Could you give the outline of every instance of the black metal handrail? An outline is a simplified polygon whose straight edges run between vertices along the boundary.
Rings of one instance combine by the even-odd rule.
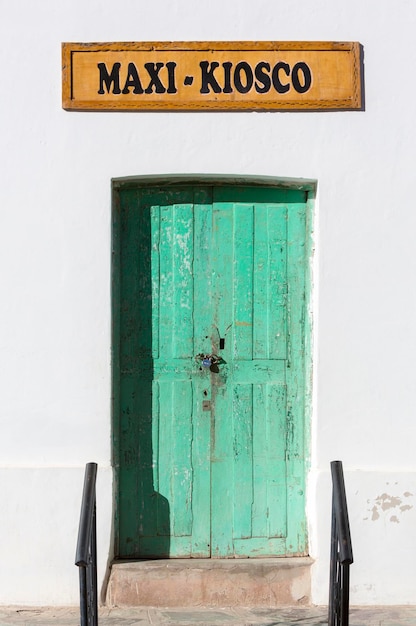
[[[328,622],[330,626],[349,626],[349,568],[353,561],[353,556],[344,479],[342,461],[331,461],[332,487],[332,516],[331,539],[330,574],[329,607]]]
[[[97,463],[88,463],[85,468],[84,483],[80,517],[75,563],[79,568],[80,596],[80,608],[81,626],[98,626],[98,605],[97,582],[97,558],[96,535],[96,487]]]

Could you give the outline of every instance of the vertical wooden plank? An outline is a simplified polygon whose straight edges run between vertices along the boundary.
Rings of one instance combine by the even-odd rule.
[[[234,248],[232,269],[233,273],[233,304],[234,308],[233,323],[234,330],[233,335],[234,342],[233,351],[233,358],[242,359],[252,359],[253,353],[253,259],[254,231],[253,225],[254,211],[253,205],[235,204],[231,205],[234,215],[234,237],[233,242]]]
[[[192,454],[193,432],[191,419],[193,403],[191,381],[176,381],[173,385],[172,392],[171,423],[173,424],[171,446],[172,450],[170,470],[166,466],[166,471],[171,474],[171,483],[172,513],[171,528],[175,537],[187,536],[192,534],[192,482],[193,478],[192,463]]]
[[[189,204],[175,204],[173,208],[172,223],[173,234],[171,243],[172,249],[173,295],[171,327],[172,339],[172,358],[188,358],[193,356],[193,246],[194,239],[193,234],[193,206]]]
[[[267,505],[267,472],[269,460],[268,453],[269,442],[267,441],[266,420],[268,405],[268,385],[264,384],[256,384],[255,389],[253,408],[253,518],[253,537],[267,537],[267,518],[268,514]]]
[[[163,358],[172,358],[173,352],[172,313],[174,298],[173,254],[174,229],[173,218],[173,207],[168,205],[160,207],[160,277],[159,341],[159,351]]]
[[[149,497],[153,490],[151,460],[152,452],[151,431],[151,323],[150,238],[150,220],[148,206],[142,203],[141,194],[136,190],[127,190],[122,194],[121,203],[120,251],[120,360],[120,430],[121,464],[118,478],[120,493],[120,552],[130,556],[137,556],[140,550],[140,538],[149,526],[155,523],[155,509],[151,507]]]
[[[193,355],[204,353],[208,354],[212,352],[213,317],[212,300],[212,207],[210,194],[206,197],[197,197],[194,213],[195,248],[198,252],[194,256],[194,265],[193,269],[194,279],[194,340]]]
[[[306,204],[288,204],[288,364],[286,377],[288,389],[287,414],[287,470],[289,478],[287,496],[288,517],[289,522],[287,540],[287,549],[289,553],[300,554],[304,553],[306,546],[306,529],[303,525],[300,530],[300,520],[304,520],[305,493],[304,458],[305,357],[304,340],[306,311],[305,306],[305,269],[307,262],[305,256]]]
[[[148,537],[156,526],[157,515],[156,508],[156,503],[152,497],[154,493],[152,459],[152,427],[151,400],[149,397],[149,391],[150,381],[141,380],[136,382],[135,387],[135,394],[137,398],[137,405],[146,404],[146,410],[141,406],[139,415],[137,439],[138,453],[135,462],[138,466],[138,486],[137,493],[132,496],[139,501],[140,510],[139,517],[139,524],[140,530],[139,535]]]
[[[214,332],[213,333],[213,349],[216,354],[219,350],[219,339],[225,335],[226,330],[233,329],[233,314],[234,286],[232,278],[233,274],[234,250],[234,219],[232,205],[228,203],[214,202],[213,209],[213,228],[211,252],[212,256],[212,311]],[[226,359],[232,355],[227,341],[224,353]]]
[[[169,553],[170,518],[168,500],[163,494],[164,484],[160,482],[160,476],[164,476],[165,469],[161,461],[160,446],[160,433],[161,429],[160,414],[160,385],[159,381],[153,381],[153,399],[152,422],[152,459],[153,481],[153,490],[149,496],[149,498],[152,503],[151,510],[155,509],[155,519],[152,525],[146,534],[146,537],[151,539],[146,549],[156,556],[163,556],[164,551]],[[159,541],[159,545],[152,539],[155,537],[165,537],[164,546]]]
[[[155,492],[160,490],[159,476],[160,472],[159,462],[160,448],[159,436],[160,422],[160,388],[158,380],[153,380],[152,383],[152,459],[153,481]]]
[[[158,433],[159,443],[159,454],[158,458],[159,478],[158,482],[159,486],[159,493],[169,502],[170,508],[169,534],[172,534],[172,521],[175,506],[172,479],[173,457],[173,448],[172,444],[175,436],[172,414],[174,383],[172,380],[161,380],[159,383],[159,429]],[[161,528],[157,530],[161,533]]]
[[[156,360],[159,356],[159,343],[160,313],[160,259],[159,255],[160,245],[160,207],[154,205],[150,207],[151,217],[151,270],[152,292],[152,358]]]
[[[212,402],[211,385],[211,372],[202,369],[194,360],[195,373],[193,377],[193,435],[192,458],[193,476],[192,497],[193,523],[191,548],[193,557],[208,557],[211,552],[211,423],[213,410],[204,410],[203,402]],[[212,190],[208,188],[194,189],[194,245],[198,253],[194,255],[194,337],[193,356],[200,353],[210,353],[212,349],[212,273],[211,256],[212,234]]]
[[[121,401],[120,346],[121,329],[120,318],[121,292],[121,201],[119,191],[113,187],[112,202],[112,268],[111,283],[112,281],[111,306],[112,327],[111,344],[112,376],[112,404],[111,408],[112,418],[112,439],[113,465],[115,469],[115,477],[118,484],[121,479],[121,465],[122,448],[120,407]],[[121,517],[123,513],[120,493],[118,489],[115,493],[114,530],[114,554],[117,558],[122,552],[121,545],[122,541],[121,524]]]
[[[211,498],[212,502],[212,556],[230,556],[234,554],[233,539],[234,508],[233,504],[234,482],[234,467],[232,451],[233,442],[232,421],[232,389],[230,380],[226,381],[220,374],[212,373],[211,378],[213,413],[212,438],[213,453],[211,474],[212,480]],[[233,316],[233,289],[232,278],[233,256],[233,216],[229,204],[214,202],[213,209],[212,272],[213,320],[214,330],[212,343],[214,352],[218,353],[220,337],[224,335],[227,328],[232,328]],[[223,352],[225,361],[230,360],[232,354],[229,341]]]
[[[211,529],[211,449],[210,445],[211,429],[211,410],[203,410],[203,401],[211,401],[211,394],[209,374],[201,372],[202,375],[195,375],[192,382],[193,386],[193,425],[192,458],[193,479],[192,484],[192,532],[191,555],[195,558],[210,557]]]
[[[193,278],[192,274],[193,258],[193,204],[174,201],[180,199],[180,193],[167,194],[161,209],[160,264],[159,270],[160,282],[160,356],[162,367],[169,367],[175,360],[191,359],[193,350]],[[160,407],[165,421],[159,447],[159,462],[163,468],[163,479],[161,485],[161,492],[166,498],[169,505],[171,535],[170,540],[170,551],[172,556],[189,556],[190,545],[180,539],[192,535],[192,415],[193,405],[191,381],[181,378],[185,375],[185,368],[177,364],[172,371],[171,380],[161,380]],[[190,197],[189,191],[182,194],[184,200]]]
[[[234,465],[232,453],[233,440],[231,424],[232,419],[231,408],[230,388],[223,385],[213,389],[213,408],[215,421],[212,430],[212,445],[214,452],[211,458],[211,477],[212,481],[211,496],[212,503],[211,507],[212,557],[228,557],[234,555],[233,537],[234,513],[233,496],[235,492],[234,483]]]
[[[118,480],[118,518],[120,542],[119,547],[121,554],[139,554],[139,535],[140,529],[139,525],[140,505],[138,496],[137,455],[138,457],[137,444],[138,434],[137,405],[134,401],[135,387],[135,382],[132,376],[123,375],[120,379],[120,396],[121,400],[120,407],[120,468]],[[137,436],[131,438],[125,435],[131,433]]]
[[[257,204],[255,208],[255,225],[254,248],[254,291],[256,295],[253,306],[254,310],[253,321],[253,358],[260,359],[267,359],[269,354],[269,309],[268,305],[269,297],[269,290],[270,286],[268,273],[269,265],[268,219],[268,215],[267,206],[263,204]]]
[[[234,490],[233,494],[234,506],[234,528],[233,536],[237,538],[247,538],[252,536],[253,479],[253,384],[237,384],[231,389],[233,396],[232,414],[233,434],[234,480]]]
[[[265,431],[265,436],[267,443],[267,475],[266,479],[267,499],[267,537],[285,537],[287,533],[287,502],[286,449],[286,386],[282,384],[266,384],[267,403]]]
[[[267,205],[269,233],[268,231],[269,260],[268,264],[269,286],[268,311],[269,359],[286,359],[286,346],[287,340],[286,336],[287,326],[286,322],[287,278],[287,208],[283,205]]]

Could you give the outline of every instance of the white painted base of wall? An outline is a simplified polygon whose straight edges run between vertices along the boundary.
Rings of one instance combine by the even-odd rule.
[[[350,470],[343,467],[349,513],[354,560],[350,570],[350,605],[381,605],[416,604],[416,570],[414,565],[416,552],[416,472]],[[331,507],[331,478],[329,470],[312,472],[310,479],[309,517],[312,521],[310,526],[311,556],[316,559],[312,572],[312,600],[314,604],[328,604]]]
[[[84,468],[0,468],[1,527],[6,530],[2,534],[2,566],[0,570],[0,605],[73,605],[79,602],[79,578],[78,569],[75,565],[75,554],[84,476]],[[98,576],[101,586],[105,575],[110,544],[112,516],[112,468],[99,467],[97,482],[97,538],[99,559],[98,566]]]
[[[2,528],[14,530],[2,536],[2,567],[0,571],[0,604],[33,605],[73,605],[79,602],[78,570],[74,563],[84,472],[84,468],[63,468],[0,468],[0,496],[2,503]],[[416,553],[416,472],[409,472],[349,470],[344,467],[354,558],[351,568],[351,605],[416,604],[416,572],[414,566],[414,557]],[[312,570],[312,600],[314,604],[325,605],[328,599],[331,498],[331,482],[329,469],[324,471],[312,471],[309,480],[308,512],[311,555],[315,560]],[[111,552],[113,507],[113,473],[110,467],[99,467],[97,482],[97,510],[98,570],[99,588],[102,593]]]

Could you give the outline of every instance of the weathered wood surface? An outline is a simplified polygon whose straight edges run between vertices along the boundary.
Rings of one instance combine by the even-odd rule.
[[[168,189],[125,189],[120,191],[119,242],[120,327],[119,396],[118,465],[120,556],[228,557],[303,554],[306,549],[304,499],[305,309],[306,241],[306,195],[304,191],[258,188],[181,187]],[[223,360],[215,374],[194,357],[200,353],[220,355]]]

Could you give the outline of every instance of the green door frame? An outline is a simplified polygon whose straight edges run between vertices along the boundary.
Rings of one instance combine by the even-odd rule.
[[[124,558],[120,553],[119,532],[120,496],[118,486],[118,474],[122,461],[120,457],[120,397],[119,393],[120,383],[119,347],[120,343],[120,316],[119,312],[120,294],[120,236],[119,205],[119,193],[121,189],[155,187],[172,188],[185,185],[232,186],[268,187],[300,191],[305,192],[306,217],[305,250],[304,254],[305,271],[304,368],[305,393],[304,398],[304,472],[305,480],[309,464],[309,450],[312,384],[312,326],[310,305],[311,301],[311,275],[313,220],[313,211],[316,188],[316,183],[312,181],[289,179],[285,180],[271,177],[192,176],[176,176],[167,177],[151,176],[144,176],[113,179],[112,184],[113,199],[112,206],[112,382],[113,387],[112,426],[113,451],[112,462],[115,470],[114,493],[114,527],[115,531],[114,544],[114,556]],[[307,533],[305,527],[305,538]]]

